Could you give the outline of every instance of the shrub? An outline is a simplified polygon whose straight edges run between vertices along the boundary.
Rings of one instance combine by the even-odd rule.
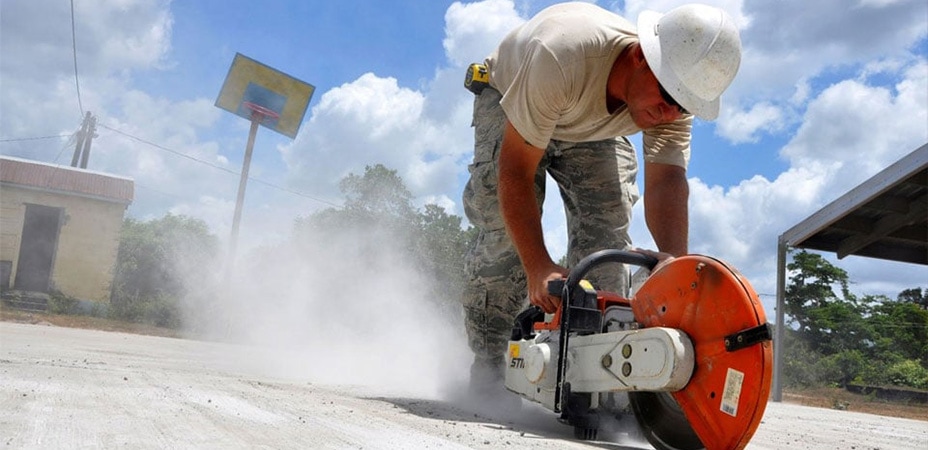
[[[928,370],[920,365],[918,361],[914,360],[904,360],[888,367],[886,371],[886,378],[889,384],[920,389],[928,389]]]
[[[64,314],[73,315],[81,313],[80,302],[78,299],[69,296],[59,291],[55,290],[49,294],[48,311],[55,314]]]
[[[179,328],[181,324],[179,308],[177,299],[166,295],[157,295],[144,298],[138,295],[122,295],[114,298],[110,311],[110,318],[135,323],[141,323],[170,328]]]

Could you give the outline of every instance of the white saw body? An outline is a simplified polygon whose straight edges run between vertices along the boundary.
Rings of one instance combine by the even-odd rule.
[[[587,257],[572,269],[567,279],[549,283],[549,291],[563,300],[553,317],[534,306],[522,312],[515,321],[506,357],[505,385],[508,390],[560,414],[560,421],[573,426],[577,439],[596,439],[601,418],[633,415],[644,437],[658,450],[744,449],[760,422],[768,399],[772,374],[772,346],[770,329],[757,294],[736,271],[718,260],[699,255],[679,256],[648,277],[647,272],[657,261],[641,254],[607,249]],[[595,289],[582,278],[595,266],[607,262],[639,265],[647,277],[628,298]]]
[[[576,393],[625,392],[632,391],[667,392],[680,390],[688,383],[693,371],[695,359],[692,342],[685,334],[676,329],[658,327],[652,328],[594,334],[574,337],[568,350],[564,382],[569,383],[571,392]],[[551,409],[555,407],[556,378],[558,355],[558,332],[541,331],[533,340],[510,341],[505,375],[505,386],[510,390]]]

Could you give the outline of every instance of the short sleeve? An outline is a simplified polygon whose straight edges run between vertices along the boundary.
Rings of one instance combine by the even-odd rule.
[[[690,150],[693,116],[687,115],[674,122],[657,126],[643,131],[643,150],[645,162],[649,162],[674,165],[687,168],[690,157]]]
[[[501,105],[511,123],[528,143],[539,148],[545,148],[549,143],[563,111],[568,107],[567,94],[569,87],[563,71],[554,55],[541,42],[534,40],[530,44],[509,88],[502,95]]]

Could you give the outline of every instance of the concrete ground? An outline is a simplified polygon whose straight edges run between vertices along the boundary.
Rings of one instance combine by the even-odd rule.
[[[420,398],[382,388],[315,383],[311,380],[279,376],[272,364],[265,364],[270,350],[265,348],[49,326],[1,322],[0,327],[0,445],[9,448],[329,448],[333,449],[488,448],[578,449],[589,448],[626,449],[651,447],[620,433],[610,437],[610,442],[580,443],[571,439],[572,431],[541,408],[527,405],[517,417],[493,418],[462,398]],[[928,422],[772,402],[748,449],[928,449]]]

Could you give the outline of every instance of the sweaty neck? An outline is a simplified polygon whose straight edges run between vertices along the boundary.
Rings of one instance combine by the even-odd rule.
[[[614,62],[608,78],[606,89],[607,110],[611,114],[627,102],[627,88],[630,77],[637,63],[636,53],[640,53],[640,48],[638,43],[632,43],[625,48],[618,56]]]

